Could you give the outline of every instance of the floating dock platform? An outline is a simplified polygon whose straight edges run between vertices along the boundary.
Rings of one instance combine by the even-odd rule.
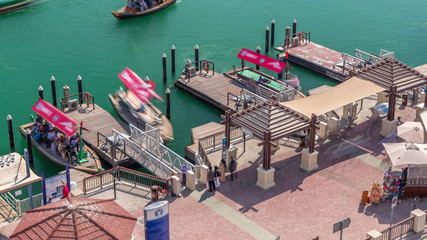
[[[90,105],[82,104],[76,108],[71,109],[65,108],[64,113],[73,119],[78,122],[83,122],[83,131],[82,136],[84,141],[97,153],[99,157],[106,161],[112,166],[123,165],[127,165],[132,163],[132,159],[127,158],[122,159],[111,157],[110,149],[104,147],[108,145],[109,137],[113,135],[112,128],[120,132],[129,134],[129,126],[121,120],[115,118],[109,113],[96,104],[88,104]]]
[[[336,67],[342,65],[343,61],[342,53],[331,49],[313,42],[309,42],[309,43],[293,46],[288,49],[288,60],[299,65],[307,68],[338,81],[344,81],[350,77],[349,72],[342,68]],[[284,51],[284,47],[275,47],[275,50],[282,52]]]

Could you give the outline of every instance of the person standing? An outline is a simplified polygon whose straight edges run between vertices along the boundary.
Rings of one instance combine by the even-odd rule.
[[[229,164],[230,171],[231,181],[234,181],[234,178],[238,179],[237,178],[237,173],[235,176],[236,167],[237,169],[237,164],[235,160],[233,159],[235,158],[231,158],[231,160]]]
[[[62,198],[67,198],[69,195],[69,190],[68,185],[63,182],[62,183],[62,188],[63,186],[62,193]]]
[[[215,175],[213,171],[212,170],[212,166],[209,166],[209,170],[207,174],[207,179],[209,187],[209,191],[211,192],[216,190],[215,186],[214,175]]]
[[[181,167],[182,175],[182,183],[181,181],[182,186],[184,186],[185,188],[186,184],[186,180],[187,166],[183,164]]]

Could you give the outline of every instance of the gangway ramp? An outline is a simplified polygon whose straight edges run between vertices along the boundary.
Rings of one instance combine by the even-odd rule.
[[[147,124],[145,132],[130,123],[129,127],[131,132],[130,136],[113,129],[113,141],[118,143],[122,142],[124,151],[127,155],[129,157],[142,166],[147,169],[155,175],[166,179],[171,177],[176,174],[179,175],[182,173],[181,169],[184,164],[188,170],[193,170],[195,166],[165,146],[164,146],[160,137],[159,137],[159,129],[151,127]]]

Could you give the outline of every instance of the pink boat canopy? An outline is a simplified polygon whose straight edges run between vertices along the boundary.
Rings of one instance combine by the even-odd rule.
[[[74,135],[78,128],[78,123],[74,120],[59,110],[49,103],[41,99],[36,102],[36,103],[32,108],[33,112],[34,111],[51,123],[66,134],[70,136]]]
[[[153,89],[155,88],[155,83],[150,81],[144,81],[134,72],[128,68],[125,68],[123,71],[118,74],[118,76],[129,90],[131,90],[137,97],[140,101],[144,103],[149,101],[152,97],[155,97],[161,100],[164,100],[156,93],[155,93]]]
[[[283,62],[258,53],[245,48],[244,48],[239,51],[239,52],[237,56],[239,58],[258,65],[260,66],[276,72],[279,73],[283,72],[283,70],[286,66],[286,63]]]

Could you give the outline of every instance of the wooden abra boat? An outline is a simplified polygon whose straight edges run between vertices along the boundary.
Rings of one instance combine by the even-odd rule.
[[[125,91],[121,89],[117,93],[113,94],[109,94],[109,98],[111,103],[117,112],[126,123],[131,124],[136,126],[141,127],[141,123],[147,123],[152,126],[160,129],[160,134],[162,139],[166,142],[173,141],[173,129],[172,125],[165,115],[163,115],[162,112],[151,103],[144,103],[145,111],[140,111],[142,103],[140,101],[135,95],[135,94],[128,90]]]
[[[154,5],[150,8],[146,10],[137,11],[135,8],[132,8],[128,6],[126,6],[116,11],[113,11],[112,14],[119,20],[129,18],[144,16],[154,13],[170,6],[174,4],[175,4],[176,0],[160,0],[161,4],[155,5]]]
[[[14,11],[21,9],[30,5],[35,1],[33,0],[0,0],[0,14],[6,13]]]
[[[79,160],[72,160],[68,161],[62,158],[62,157],[59,153],[48,148],[46,143],[40,143],[35,140],[33,134],[31,137],[32,146],[36,148],[39,152],[52,162],[62,166],[68,166],[75,169],[93,174],[103,171],[102,167],[101,162],[97,154],[89,147],[85,143],[84,146],[85,151],[88,155],[84,154],[84,159],[79,162]],[[27,131],[32,131],[33,122],[23,125],[22,124],[19,128],[21,135],[25,137]]]

